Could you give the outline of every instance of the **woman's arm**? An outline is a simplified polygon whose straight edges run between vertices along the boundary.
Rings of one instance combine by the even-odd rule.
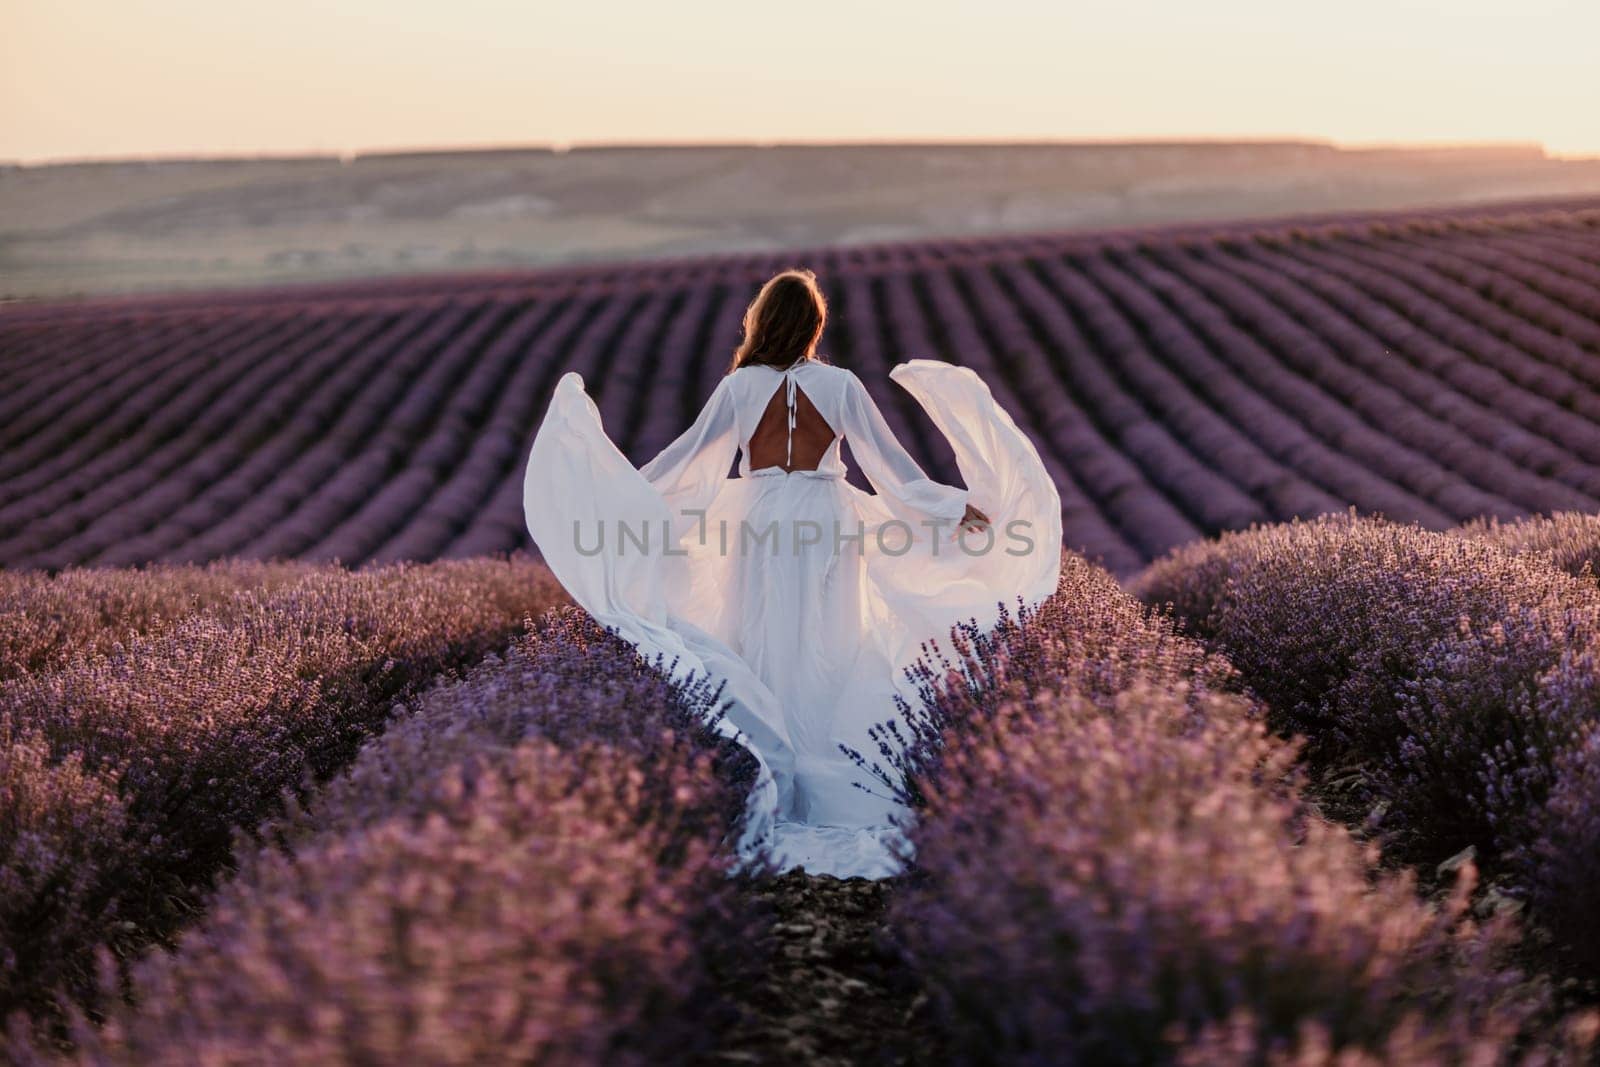
[[[913,525],[933,518],[964,526],[988,518],[968,504],[968,490],[931,480],[894,435],[869,392],[853,372],[846,370],[848,376],[843,407],[844,425],[841,429],[865,475],[893,515]]]

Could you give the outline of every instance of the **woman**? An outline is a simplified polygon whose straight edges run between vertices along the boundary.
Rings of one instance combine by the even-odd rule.
[[[841,746],[876,754],[869,729],[896,716],[895,697],[915,695],[903,673],[927,638],[942,638],[960,620],[992,624],[1002,603],[1038,603],[1057,586],[1061,537],[1059,497],[1034,448],[971,370],[922,358],[899,364],[889,375],[917,399],[951,443],[968,490],[930,480],[896,439],[860,379],[816,354],[826,321],[826,302],[811,271],[794,269],[770,278],[745,312],[743,342],[693,425],[637,471],[612,444],[578,373],[560,379],[530,452],[524,495],[527,526],[550,568],[579,604],[651,658],[661,652],[677,676],[708,675],[725,684],[726,732],[746,745],[761,764],[739,857],[839,876],[892,876],[910,856],[901,828],[911,814],[847,756]],[[843,440],[875,491],[868,495],[844,481]],[[739,477],[727,476],[736,451]]]

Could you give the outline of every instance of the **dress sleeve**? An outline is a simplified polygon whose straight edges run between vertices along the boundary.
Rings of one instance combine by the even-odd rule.
[[[685,525],[685,512],[701,511],[708,507],[727,479],[737,447],[736,399],[730,374],[721,379],[692,425],[639,469],[640,473],[663,497],[673,511],[675,527]]]
[[[944,484],[930,479],[894,435],[872,397],[858,377],[847,369],[842,432],[850,444],[851,453],[885,505],[894,516],[914,526],[923,520],[934,518],[956,521],[964,514],[969,490]]]

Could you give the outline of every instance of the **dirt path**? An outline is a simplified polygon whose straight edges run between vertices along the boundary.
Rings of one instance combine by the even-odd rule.
[[[893,952],[885,925],[886,910],[899,880],[841,879],[795,871],[748,886],[757,906],[772,909],[771,939],[757,950],[767,952],[765,971],[730,991],[746,1014],[709,1063],[841,1065],[936,1063],[939,1057],[928,1036],[933,1030],[924,1016],[926,1001]]]

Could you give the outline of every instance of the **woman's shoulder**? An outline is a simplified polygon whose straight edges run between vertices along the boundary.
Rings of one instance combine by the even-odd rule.
[[[855,378],[854,372],[847,368],[822,359],[814,359],[809,362],[818,369],[820,373],[844,379]]]

